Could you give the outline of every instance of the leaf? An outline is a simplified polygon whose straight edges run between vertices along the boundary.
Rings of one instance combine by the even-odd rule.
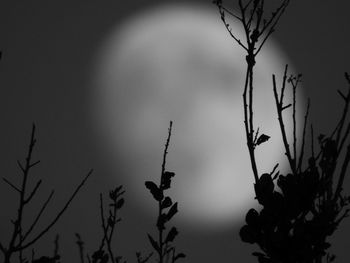
[[[116,187],[115,191],[118,193],[118,192],[122,189],[123,185],[119,185],[121,186]]]
[[[111,200],[115,200],[116,198],[116,192],[113,190],[112,189],[109,193],[109,196]]]
[[[118,200],[116,204],[116,208],[119,209],[123,206],[125,201],[124,198],[122,198]]]
[[[163,191],[160,189],[158,187],[155,183],[150,181],[146,181],[145,184],[146,188],[148,188],[153,196],[155,200],[160,201],[163,199],[164,195],[163,196]]]
[[[270,138],[270,136],[263,134],[262,135],[261,134],[257,140],[256,145],[259,145],[269,140]]]
[[[267,201],[272,194],[274,190],[274,184],[270,174],[266,173],[264,173],[259,179],[256,184],[254,184],[255,191],[257,200],[258,200],[260,204],[265,205]]]
[[[162,181],[161,188],[164,189],[169,189],[170,187],[171,182],[171,178],[175,176],[175,173],[167,171],[165,171],[162,177]]]
[[[158,252],[159,252],[159,245],[158,244],[153,238],[150,234],[147,234],[150,242],[153,248]]]
[[[167,219],[168,221],[178,212],[177,205],[177,201],[169,210],[167,214]]]
[[[162,202],[161,207],[162,209],[170,207],[172,205],[172,201],[170,197],[165,197],[165,198]]]
[[[249,243],[251,244],[255,244],[253,243],[257,242],[257,234],[254,229],[253,229],[247,225],[244,225],[240,230],[239,234],[243,242]]]
[[[252,209],[249,210],[247,214],[245,219],[247,224],[254,227],[259,225],[260,221],[259,223],[259,214],[256,210],[252,208]]]
[[[167,236],[165,241],[166,243],[168,242],[172,242],[175,238],[177,234],[178,236],[178,232],[176,228],[177,227],[172,227]]]

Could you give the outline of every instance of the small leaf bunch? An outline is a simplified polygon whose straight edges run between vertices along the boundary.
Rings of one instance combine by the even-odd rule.
[[[100,193],[100,205],[101,223],[103,232],[103,236],[99,248],[92,255],[91,259],[88,257],[89,262],[96,263],[108,263],[106,262],[118,263],[122,261],[122,257],[114,255],[112,248],[112,240],[115,233],[115,225],[122,220],[117,215],[119,210],[122,208],[125,202],[124,198],[122,197],[125,192],[122,185],[121,185],[112,190],[110,190],[109,195],[109,199],[110,201],[109,205],[108,218],[105,217],[103,197]],[[81,258],[83,256],[81,251]]]
[[[257,146],[267,141],[270,136],[263,134],[259,136],[259,129],[255,128],[253,102],[255,85],[254,78],[254,71],[257,56],[268,39],[272,34],[291,0],[268,1],[260,0],[236,0],[236,8],[232,11],[225,7],[222,0],[214,0],[224,24],[229,34],[246,52],[246,73],[243,94],[244,123],[248,148],[252,170],[255,181],[254,187],[257,200],[262,207],[260,212],[250,209],[246,216],[246,224],[239,230],[242,241],[258,245],[262,251],[253,253],[261,263],[321,263],[324,258],[328,262],[334,261],[335,257],[325,252],[330,245],[326,240],[328,236],[332,235],[339,224],[349,213],[348,206],[350,202],[349,198],[342,193],[344,180],[350,160],[350,144],[348,140],[350,132],[350,123],[347,118],[350,102],[350,75],[344,74],[349,86],[349,90],[347,94],[337,91],[345,103],[341,117],[331,136],[319,136],[319,152],[315,153],[314,146],[313,129],[311,125],[311,153],[307,165],[303,164],[307,122],[309,110],[309,100],[304,118],[304,125],[300,144],[296,134],[296,89],[301,80],[302,74],[287,76],[288,65],[285,69],[280,94],[278,94],[275,75],[272,76],[273,91],[277,112],[278,119],[286,156],[288,160],[290,171],[287,175],[280,175],[276,165],[271,173],[261,173],[258,169],[255,153]],[[293,126],[291,133],[293,138],[290,145],[287,135],[283,114],[286,109],[292,109],[292,122]],[[241,40],[232,29],[229,23],[229,19],[237,20],[243,26],[244,35]],[[287,83],[292,86],[293,96],[292,103],[284,105],[284,93]],[[275,10],[269,15],[270,5]]]
[[[171,180],[175,175],[175,173],[168,171],[167,172],[165,168],[166,162],[166,158],[168,150],[171,135],[172,123],[171,121],[168,131],[168,137],[166,142],[164,151],[163,155],[163,159],[161,177],[160,183],[158,185],[154,182],[150,181],[146,181],[145,185],[152,195],[154,200],[158,202],[158,214],[156,226],[158,231],[158,239],[154,238],[151,234],[147,234],[150,242],[153,248],[159,256],[159,263],[170,262],[175,263],[178,259],[186,257],[184,253],[177,253],[174,245],[174,241],[177,235],[178,235],[178,231],[176,227],[171,227],[169,231],[165,234],[167,228],[167,224],[174,216],[178,211],[178,203],[176,202],[174,203],[171,197],[165,195],[166,190],[170,189],[171,185]],[[139,254],[138,258],[141,258]]]
[[[318,135],[319,152],[315,155],[313,134],[313,130],[311,125],[311,153],[306,168],[302,169],[302,163],[304,150],[305,132],[308,110],[305,116],[304,128],[301,151],[298,157],[296,153],[296,137],[294,137],[291,151],[284,130],[284,119],[280,119],[280,127],[291,172],[286,175],[282,175],[276,172],[262,174],[254,186],[257,201],[262,207],[260,212],[250,209],[246,215],[246,224],[241,228],[240,233],[242,241],[253,244],[257,244],[263,252],[254,252],[253,255],[257,257],[260,263],[293,263],[297,262],[318,263],[324,259],[328,262],[335,261],[335,256],[326,252],[331,245],[326,239],[333,234],[340,223],[349,213],[350,198],[342,193],[343,184],[350,158],[350,144],[348,144],[346,152],[342,151],[350,133],[350,122],[346,123],[350,100],[350,78],[345,74],[349,87],[349,94],[341,96],[345,102],[343,112],[339,122],[330,136]],[[282,101],[277,101],[277,110],[281,118],[284,109]],[[294,91],[296,87],[293,78],[289,79]],[[286,85],[284,80],[282,88],[282,96]],[[287,79],[287,68],[283,79]],[[295,108],[295,99],[293,102],[293,108]],[[278,97],[274,86],[276,98]],[[295,125],[293,131],[295,134]]]

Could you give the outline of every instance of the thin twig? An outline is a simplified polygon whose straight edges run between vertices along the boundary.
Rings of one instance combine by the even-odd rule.
[[[242,43],[240,39],[239,39],[232,33],[232,29],[231,29],[229,24],[226,22],[225,15],[224,11],[220,10],[221,18],[221,19],[223,22],[227,30],[230,35],[240,46],[246,50],[248,50],[248,48]]]
[[[56,258],[58,257],[59,249],[59,236],[57,233],[54,241],[54,250],[53,257]]]
[[[278,97],[276,81],[275,75],[272,76],[273,82],[273,87],[274,95],[276,103],[278,116],[278,119],[280,126],[281,133],[286,152],[286,155],[290,164],[293,174],[296,174],[296,170],[295,167],[294,162],[291,155],[289,146],[287,138],[281,109],[282,109],[282,103],[284,86],[283,88],[282,86],[281,101],[278,101]],[[286,83],[284,82],[283,82],[284,84]],[[286,74],[284,77],[285,78]]]
[[[76,233],[75,235],[77,239],[76,244],[77,244],[79,249],[80,263],[84,263],[84,243],[81,238],[80,234]]]
[[[90,170],[82,181],[78,186],[71,196],[67,202],[64,206],[56,216],[52,222],[45,228],[34,238],[30,241],[23,245],[19,246],[15,248],[15,251],[18,251],[26,248],[32,245],[37,241],[53,227],[57,222],[63,214],[67,209],[77,194],[90,176],[92,174],[93,170]]]
[[[341,170],[337,185],[333,200],[335,202],[338,198],[342,190],[344,180],[346,173],[347,168],[350,161],[350,145],[348,145],[347,148],[347,150]]]
[[[27,154],[25,160],[25,167],[22,166],[18,160],[18,164],[21,169],[22,173],[22,182],[21,187],[19,190],[19,200],[16,220],[14,222],[14,227],[7,251],[5,255],[5,263],[9,262],[12,255],[16,250],[16,248],[21,246],[23,238],[22,234],[22,222],[25,204],[25,193],[27,185],[27,181],[31,167],[30,167],[33,150],[36,142],[35,135],[35,131],[36,129],[35,124],[32,124],[32,128],[31,132],[29,145]],[[14,245],[17,239],[19,239],[18,245]],[[21,252],[20,255],[21,258]]]
[[[0,241],[0,249],[5,255],[6,252],[6,250]]]
[[[311,123],[311,152],[313,160],[315,160],[315,156],[314,145],[314,135],[313,126]]]
[[[107,238],[108,224],[107,227],[105,222],[106,222],[104,214],[104,210],[103,197],[101,192],[100,195],[100,210],[101,224],[103,231],[103,238],[100,245],[99,250],[102,250],[104,243]]]
[[[44,211],[52,198],[54,194],[54,190],[52,190],[50,194],[46,200],[43,204],[36,217],[33,222],[24,235],[22,239],[22,242],[25,241],[28,236],[32,231],[36,225]]]
[[[26,204],[30,202],[30,201],[33,197],[40,186],[42,182],[42,180],[39,180],[32,191],[28,198],[24,200],[24,204]]]
[[[292,79],[291,82],[293,90],[293,111],[292,115],[293,123],[293,159],[295,163],[297,159],[297,153],[296,146],[297,142],[296,129],[296,90],[298,82],[297,79],[295,83],[294,83]]]
[[[274,16],[266,23],[265,27],[261,30],[260,35],[262,35],[269,27],[271,23],[273,23],[270,28],[268,32],[263,39],[256,52],[255,51],[255,55],[259,53],[267,40],[274,31],[277,24],[280,19],[285,11],[290,1],[289,0],[285,0],[281,5],[276,11],[278,15]]]
[[[308,99],[307,108],[306,113],[304,117],[304,123],[303,128],[302,143],[300,153],[298,164],[298,166],[297,170],[300,172],[302,168],[303,157],[304,153],[305,142],[306,130],[307,122],[309,113],[310,105],[310,99]],[[313,147],[313,140],[312,142],[312,149]]]
[[[19,193],[22,191],[18,188],[12,183],[4,177],[3,178],[4,183],[5,182],[15,190]]]
[[[168,130],[168,134],[165,145],[163,153],[163,157],[161,169],[161,173],[160,186],[159,184],[160,189],[161,189],[163,182],[164,174],[165,172],[166,162],[171,135],[172,131],[172,127],[173,123],[171,120],[169,126]],[[159,263],[163,263],[164,259],[163,248],[164,244],[163,239],[163,228],[158,228],[159,250]],[[161,218],[163,209],[161,204],[162,204],[161,200],[159,200],[158,203],[158,218]]]
[[[345,119],[348,113],[350,100],[350,82],[349,85],[348,93],[345,99],[345,103],[343,111],[341,118],[339,122],[339,126],[337,132],[336,139],[336,143],[338,147],[340,141],[341,135],[345,121]],[[346,77],[346,74],[345,75]],[[344,95],[343,96],[344,98]]]

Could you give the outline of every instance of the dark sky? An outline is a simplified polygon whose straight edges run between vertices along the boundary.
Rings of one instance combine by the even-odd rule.
[[[130,15],[161,3],[175,1],[103,1],[77,0],[73,1],[7,1],[0,4],[0,48],[3,52],[0,68],[0,119],[2,123],[0,131],[0,148],[2,176],[17,180],[19,171],[16,165],[16,159],[23,159],[32,122],[36,122],[38,129],[37,136],[38,140],[35,156],[42,161],[33,178],[43,178],[44,182],[40,194],[34,201],[40,203],[53,187],[57,191],[45,222],[59,209],[86,172],[91,168],[96,169],[94,174],[68,211],[52,232],[37,245],[38,256],[52,250],[54,234],[60,232],[63,263],[79,259],[73,234],[78,231],[86,242],[86,247],[89,253],[98,246],[100,235],[98,207],[98,193],[106,193],[115,182],[112,178],[120,171],[113,170],[107,152],[102,150],[94,134],[89,113],[89,81],[92,57],[100,42],[110,30]],[[297,70],[303,74],[304,91],[312,100],[312,118],[316,129],[325,134],[334,123],[341,109],[341,102],[335,90],[346,88],[343,72],[350,69],[349,34],[350,17],[349,13],[350,3],[345,0],[334,1],[307,1],[293,1],[280,23],[274,37],[284,50]],[[239,228],[234,226],[224,231],[194,231],[184,225],[179,225],[180,233],[178,245],[188,256],[187,262],[228,262],[239,259],[239,262],[254,262],[249,252],[253,248],[240,242],[237,234]],[[126,206],[122,214],[123,220],[116,241],[117,250],[131,262],[135,260],[134,251],[146,251],[150,249],[145,232],[153,232],[153,217],[144,215],[138,210],[132,197],[126,194]],[[4,184],[0,184],[0,206],[5,208],[0,215],[0,242],[6,240],[10,228],[9,217],[15,213],[12,200],[16,195]],[[349,254],[344,245],[345,239],[350,233],[350,222],[346,220],[334,237],[333,250],[339,257],[339,262],[346,262]],[[210,1],[192,1],[197,3],[210,5]],[[163,136],[158,143],[163,144]],[[38,207],[33,207],[30,213]]]

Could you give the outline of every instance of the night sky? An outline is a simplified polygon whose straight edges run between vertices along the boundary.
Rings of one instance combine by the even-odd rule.
[[[62,262],[78,261],[78,254],[74,234],[79,232],[86,244],[86,252],[91,253],[99,244],[101,236],[98,196],[100,192],[106,194],[113,186],[123,183],[126,189],[126,203],[121,215],[123,219],[115,239],[116,253],[125,257],[129,262],[136,261],[134,255],[136,251],[146,252],[151,249],[145,233],[154,233],[155,210],[147,215],[138,207],[135,197],[128,193],[128,185],[121,179],[119,184],[118,176],[128,172],[122,164],[119,170],[111,158],[112,153],[105,149],[96,135],[91,109],[91,75],[95,53],[109,32],[131,15],[163,3],[190,2],[216,8],[210,1],[106,1],[77,0],[72,1],[3,1],[0,10],[0,49],[3,53],[0,63],[0,117],[2,125],[0,131],[1,175],[16,182],[20,172],[15,161],[25,157],[32,122],[36,123],[38,141],[34,156],[42,161],[33,174],[33,180],[44,179],[41,191],[34,201],[39,204],[55,188],[55,197],[43,220],[43,225],[60,209],[70,194],[90,168],[94,168],[94,173],[71,206],[52,231],[35,245],[37,255],[52,254],[54,235],[60,232]],[[339,0],[336,4],[329,1],[292,1],[273,36],[275,42],[280,45],[298,72],[303,73],[303,84],[304,94],[311,98],[311,116],[315,131],[326,134],[336,122],[341,110],[341,101],[336,89],[346,90],[346,83],[343,76],[345,71],[350,71],[350,60],[349,47],[350,3],[345,0]],[[177,224],[180,231],[177,247],[187,254],[186,262],[233,262],[254,262],[255,258],[249,254],[255,247],[241,243],[238,236],[239,225],[216,229],[198,230],[184,224]],[[16,211],[14,206],[15,194],[6,184],[0,184],[0,241],[6,243],[11,227],[9,220]],[[349,252],[344,245],[350,232],[350,221],[346,219],[332,239],[333,251],[338,257],[338,262],[346,262],[349,257]],[[161,155],[168,123],[164,123],[164,136],[159,138],[159,150]],[[33,213],[40,207],[34,205],[27,213]],[[350,190],[348,177],[345,182],[346,189]],[[218,23],[222,22],[218,13]],[[171,167],[175,172],[177,167]]]

